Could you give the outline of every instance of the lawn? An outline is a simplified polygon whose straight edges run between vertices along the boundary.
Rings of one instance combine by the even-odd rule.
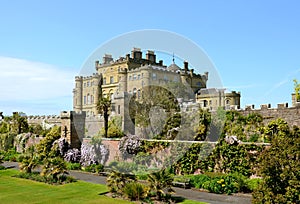
[[[124,200],[115,199],[100,195],[108,191],[105,185],[89,183],[88,182],[78,181],[77,182],[63,185],[55,186],[29,180],[11,177],[19,172],[15,170],[0,170],[0,200],[1,204],[8,204],[12,203],[16,204],[37,203],[49,203],[54,204],[58,203],[62,204],[66,203],[79,204],[83,203],[87,204],[98,203],[104,204],[123,203],[132,203]],[[183,203],[187,204],[196,203],[200,204],[202,202],[198,202],[186,200]]]

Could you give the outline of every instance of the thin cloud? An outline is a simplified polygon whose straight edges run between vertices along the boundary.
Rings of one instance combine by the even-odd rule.
[[[0,67],[1,71],[0,78],[0,86],[1,88],[0,97],[2,101],[23,100],[36,100],[45,99],[56,98],[69,95],[72,95],[73,81],[76,72],[67,71],[58,67],[51,65],[43,63],[14,58],[0,56]]]
[[[296,75],[300,72],[300,69],[296,69],[298,70],[294,70],[294,71],[289,73],[285,78],[272,86],[265,94],[265,96],[269,96],[272,92],[277,91],[280,87],[284,86],[289,83],[293,83],[293,79],[294,80]]]

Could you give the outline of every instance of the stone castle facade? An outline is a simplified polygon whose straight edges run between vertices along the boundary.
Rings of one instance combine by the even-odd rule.
[[[98,61],[95,62],[95,73],[91,76],[86,77],[80,76],[75,76],[75,87],[73,91],[73,111],[86,111],[87,115],[98,115],[97,102],[99,98],[100,88],[104,97],[110,97],[112,100],[117,115],[122,115],[122,102],[118,102],[122,97],[135,95],[139,98],[142,94],[143,88],[152,85],[158,85],[158,86],[173,82],[178,83],[187,84],[192,90],[195,93],[201,89],[206,88],[206,84],[208,79],[208,72],[205,72],[203,75],[194,73],[194,70],[189,68],[188,62],[184,61],[184,69],[175,64],[174,59],[172,64],[169,66],[164,65],[162,60],[156,61],[156,56],[154,52],[148,50],[144,59],[141,49],[135,47],[131,52],[124,57],[114,60],[111,55],[105,54],[101,63]],[[102,85],[99,84],[102,79]]]

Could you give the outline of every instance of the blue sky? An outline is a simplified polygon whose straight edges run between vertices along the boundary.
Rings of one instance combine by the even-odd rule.
[[[253,103],[257,107],[261,104],[271,103],[273,107],[278,103],[291,102],[290,95],[293,90],[293,79],[300,79],[300,22],[299,1],[260,1],[256,0],[252,1],[231,0],[227,1],[155,1],[79,1],[59,0],[45,1],[32,0],[22,1],[11,0],[0,2],[0,88],[0,111],[4,111],[5,115],[10,115],[12,111],[23,111],[29,115],[40,114],[58,114],[62,110],[72,110],[72,97],[73,79],[80,71],[86,59],[100,46],[114,37],[133,31],[147,29],[159,29],[174,32],[191,40],[202,48],[214,64],[222,80],[224,86],[229,90],[242,91],[242,106]]]

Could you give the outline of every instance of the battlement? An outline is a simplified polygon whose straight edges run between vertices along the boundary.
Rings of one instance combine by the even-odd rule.
[[[47,115],[49,116],[44,115],[38,116],[40,115],[34,115],[36,116],[30,115],[32,116],[27,116],[27,122],[31,125],[41,125],[43,126],[44,124],[57,125],[59,126],[61,122],[61,117],[58,115]]]
[[[27,119],[30,120],[43,119],[47,120],[48,119],[60,119],[60,116],[58,115],[47,115],[49,116],[44,115],[40,116],[41,115],[30,115],[32,116],[27,116]]]
[[[280,110],[282,109],[295,108],[295,106],[291,106],[290,108],[288,103],[278,103],[276,108],[272,108],[271,105],[272,104],[262,104],[261,103],[260,108],[255,109],[255,105],[254,104],[248,105],[246,105],[244,110],[246,111],[257,110],[255,111],[264,110],[273,110],[280,109]]]
[[[257,113],[261,115],[264,119],[264,123],[269,123],[269,122],[278,118],[281,118],[286,121],[289,125],[293,126],[294,125],[300,126],[300,103],[295,106],[293,106],[289,107],[288,103],[279,103],[276,108],[272,108],[270,104],[263,104],[259,106],[261,107],[257,109],[256,110],[254,105],[246,105],[244,109],[237,110],[240,112],[244,115],[247,115],[251,113]]]

